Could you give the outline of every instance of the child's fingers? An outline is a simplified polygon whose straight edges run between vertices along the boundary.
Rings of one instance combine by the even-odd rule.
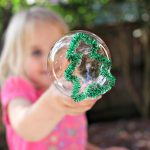
[[[72,110],[72,108],[68,108],[65,110],[65,114],[70,115],[77,115],[82,114],[91,109],[91,107],[89,108],[84,108],[80,109],[82,108],[77,109],[73,108]]]
[[[76,108],[80,107],[89,106],[96,103],[97,100],[87,100],[79,102],[76,102],[71,99],[67,99],[69,100],[65,100],[64,103],[66,106],[73,108],[74,107]]]
[[[76,102],[68,96],[64,95],[59,91],[58,90],[54,85],[51,85],[51,93],[55,94],[57,100],[55,102],[58,106],[57,105],[57,109],[59,109],[66,114],[80,114],[85,112],[92,108],[94,104],[95,104],[97,100],[96,99],[94,100],[89,100],[91,99],[84,100],[80,102]]]
[[[78,114],[83,113],[91,109],[96,102],[97,101],[93,102],[95,101],[90,101],[87,103],[83,104],[77,103],[74,105],[64,104],[65,110],[66,108],[66,113],[69,114]]]

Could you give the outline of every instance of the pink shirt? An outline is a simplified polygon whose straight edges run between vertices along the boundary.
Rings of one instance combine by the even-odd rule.
[[[65,116],[62,121],[60,121],[58,125],[55,128],[50,134],[50,135],[39,141],[33,142],[31,142],[27,141],[17,134],[11,126],[7,112],[7,106],[10,101],[17,97],[23,97],[27,99],[33,103],[39,98],[42,93],[41,91],[36,90],[30,82],[21,78],[22,77],[10,77],[5,83],[2,89],[1,98],[2,96],[3,116],[3,121],[5,125],[6,129],[6,136],[9,149],[10,150],[85,150],[85,146],[87,141],[87,137],[86,133],[87,128],[85,115],[73,116]]]

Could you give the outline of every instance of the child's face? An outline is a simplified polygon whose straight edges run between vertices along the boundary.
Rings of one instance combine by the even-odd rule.
[[[36,30],[32,31],[33,34],[29,33],[29,34],[27,37],[27,51],[26,49],[27,54],[25,58],[24,64],[25,72],[25,76],[38,88],[47,88],[50,84],[50,79],[47,68],[47,57],[50,50],[53,45],[62,35],[62,33],[58,25],[54,25],[47,23],[37,23],[37,24],[34,29]]]

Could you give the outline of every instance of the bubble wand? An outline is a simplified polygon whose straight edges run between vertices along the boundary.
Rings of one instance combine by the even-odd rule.
[[[91,32],[83,31],[78,31],[73,34],[67,47],[65,55],[65,59],[67,59],[68,63],[63,73],[64,78],[70,83],[71,81],[72,85],[71,91],[69,96],[71,96],[75,102],[79,102],[86,99],[91,98],[96,98],[101,95],[109,91],[115,84],[115,77],[111,74],[110,69],[111,71],[111,61],[108,56],[104,56],[104,54],[100,54],[103,52],[99,52],[99,50],[104,51],[105,48],[104,43],[102,40],[98,40],[96,39],[96,35],[92,34],[89,33]],[[60,46],[59,48],[62,50],[61,48],[65,46],[60,42],[61,40],[66,38],[62,38],[54,47],[56,47]],[[82,90],[81,92],[81,84],[84,85],[82,84],[87,83],[86,87],[83,92]],[[58,85],[59,82],[55,74],[55,77],[58,82],[55,83],[57,83],[56,87],[62,91],[59,84]],[[93,66],[92,62],[96,63],[94,70],[92,71],[90,75],[90,70]],[[78,77],[78,74],[76,75],[74,74],[75,70],[79,70],[80,74]],[[81,80],[80,75],[81,77],[85,76],[84,81],[85,82],[81,82]],[[85,64],[85,72],[80,71]],[[88,46],[88,51],[81,51],[81,49],[84,49],[84,46],[86,50]],[[54,48],[55,50],[52,49],[52,53],[54,50],[55,54],[56,54],[56,48]],[[86,60],[90,60],[90,63],[86,63]],[[53,54],[51,53],[52,54],[49,55],[50,59]],[[83,48],[79,45],[84,45]],[[104,44],[99,44],[99,42],[103,43]],[[96,80],[92,80],[93,77]],[[91,74],[94,73],[94,75]]]

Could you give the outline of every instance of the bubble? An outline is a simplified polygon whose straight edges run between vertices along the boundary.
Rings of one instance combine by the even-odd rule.
[[[90,94],[98,87],[105,87],[107,88],[106,92],[109,89],[107,85],[109,84],[107,77],[107,75],[109,75],[111,67],[109,64],[111,59],[110,58],[110,53],[108,48],[102,39],[96,35],[90,32],[81,30],[77,30],[69,33],[65,35],[59,40],[57,41],[50,51],[48,55],[48,69],[50,73],[51,82],[52,81],[53,81],[56,87],[64,94],[68,96],[76,95],[76,91],[80,96],[80,99],[84,99],[88,97],[93,98],[94,98],[98,95]],[[92,84],[92,90],[86,88]],[[104,70],[103,74],[101,72]],[[80,94],[83,93],[82,96]]]

